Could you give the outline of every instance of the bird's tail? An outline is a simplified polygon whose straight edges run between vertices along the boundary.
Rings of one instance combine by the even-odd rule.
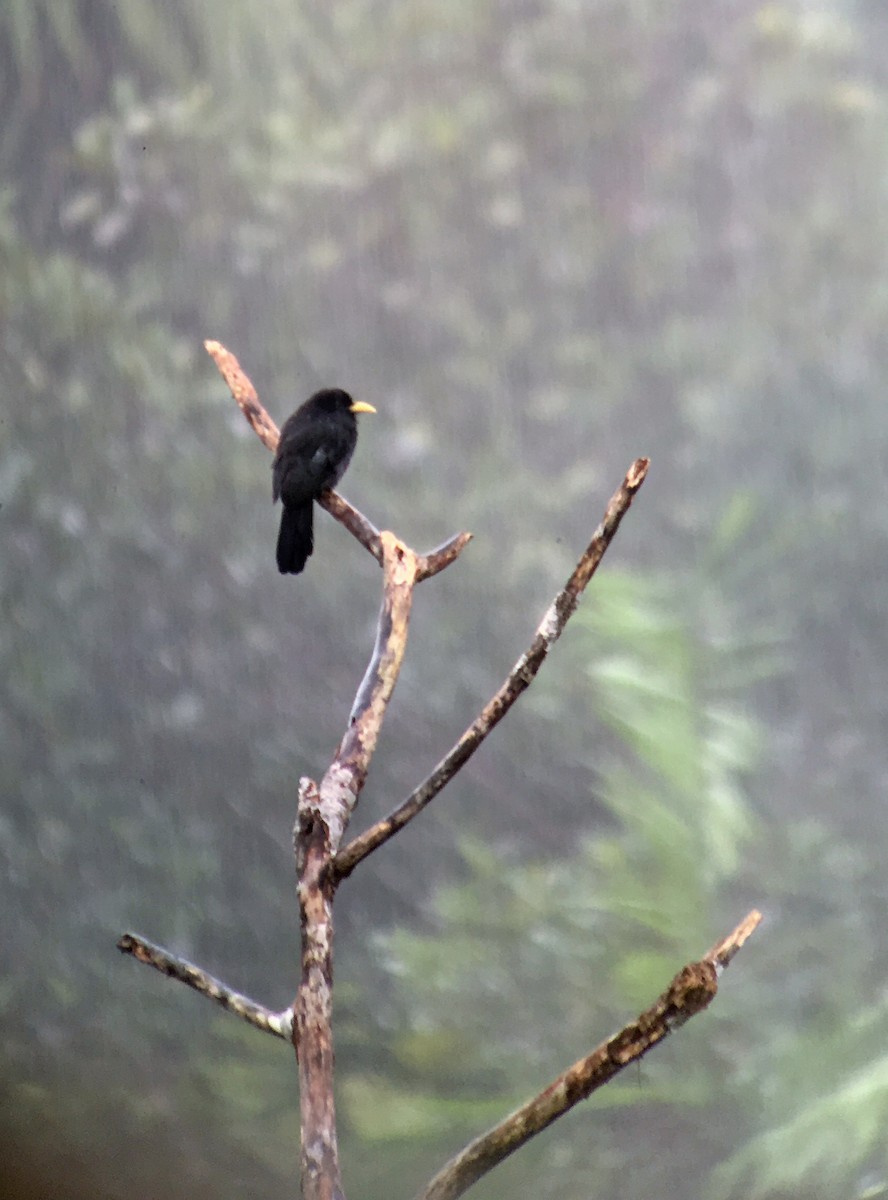
[[[300,574],[313,550],[313,502],[308,503],[297,507],[284,506],[277,545],[277,564],[281,574]]]

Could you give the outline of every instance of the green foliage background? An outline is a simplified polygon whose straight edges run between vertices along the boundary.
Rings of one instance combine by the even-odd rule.
[[[337,1042],[346,1183],[354,1196],[409,1196],[448,1154],[634,1013],[755,903],[768,922],[731,971],[712,1011],[477,1187],[479,1197],[876,1197],[887,1191],[888,1015],[885,1011],[886,703],[884,610],[888,233],[886,19],[879,4],[509,0],[504,3],[205,3],[8,0],[0,8],[0,677],[0,847],[0,1092],[11,1194],[277,1196],[294,1187],[297,1131],[292,1057],[112,951],[118,932],[134,926],[277,1007],[293,994],[297,938],[289,845],[297,777],[321,772],[347,715],[375,625],[379,571],[331,522],[319,521],[317,554],[299,582],[276,577],[267,461],[200,347],[212,335],[236,351],[279,420],[321,382],[343,385],[376,405],[344,489],[368,513],[422,549],[465,527],[477,535],[461,563],[418,593],[409,657],[358,819],[367,823],[407,793],[460,732],[524,646],[631,459],[648,452],[653,471],[581,609],[535,687],[444,798],[342,889],[337,965]]]

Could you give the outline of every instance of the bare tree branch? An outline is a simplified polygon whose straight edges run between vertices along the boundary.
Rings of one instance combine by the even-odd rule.
[[[279,437],[278,427],[262,405],[252,382],[243,370],[234,354],[220,343],[213,340],[205,340],[204,346],[208,354],[212,357],[238,405],[249,423],[265,446],[273,453],[277,448]]]
[[[280,440],[278,427],[260,401],[256,389],[233,353],[217,341],[208,339],[204,343],[205,348],[216,364],[232,395],[252,428],[263,443],[273,454]],[[383,554],[379,532],[366,517],[335,490],[327,489],[318,498],[318,503],[352,534],[371,554],[383,566]],[[445,545],[421,558],[421,566],[416,581],[430,577],[454,561],[473,535],[462,532],[450,539]]]
[[[706,960],[712,962],[720,975],[762,921],[762,914],[757,910],[752,910],[742,922],[725,938],[712,947],[705,957]]]
[[[620,488],[611,498],[602,521],[563,589],[556,596],[540,623],[530,647],[517,661],[503,684],[460,738],[427,778],[397,809],[350,842],[336,857],[335,868],[338,879],[346,878],[365,857],[384,844],[420,812],[433,799],[468,760],[532,681],[573,612],[647,473],[650,460],[640,457],[630,468]]]
[[[318,498],[317,503],[329,513],[355,537],[382,566],[383,556],[380,533],[364,514],[359,511],[335,490],[327,489]]]
[[[631,1063],[636,1061],[692,1016],[706,1008],[718,992],[717,976],[762,920],[761,914],[754,909],[730,935],[715,947],[700,961],[684,967],[650,1008],[556,1078],[540,1093],[486,1133],[473,1141],[445,1165],[418,1196],[416,1200],[455,1200],[482,1176]]]
[[[397,681],[406,648],[413,591],[417,577],[418,559],[414,552],[387,530],[380,535],[384,561],[384,590],[373,653],[352,707],[348,728],[320,784],[319,793],[320,813],[328,825],[333,854],[338,850],[347,824],[364,784],[383,720]]]
[[[461,553],[473,536],[470,532],[462,532],[452,537],[441,546],[425,555],[420,557],[417,572],[417,582],[421,581],[436,574],[451,564]]]
[[[274,1012],[232,989],[196,965],[133,933],[125,933],[117,942],[118,949],[168,976],[186,984],[262,1031],[289,1041],[292,1035],[293,1019],[292,1009]]]

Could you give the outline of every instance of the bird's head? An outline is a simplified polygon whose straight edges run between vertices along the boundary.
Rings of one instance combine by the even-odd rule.
[[[348,393],[341,389],[324,389],[312,396],[309,402],[316,411],[333,413],[346,411],[353,414],[364,413],[376,413],[376,409],[371,405],[363,401],[355,401]]]

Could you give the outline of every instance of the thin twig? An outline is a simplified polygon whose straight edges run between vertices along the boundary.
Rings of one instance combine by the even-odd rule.
[[[473,1141],[443,1167],[418,1196],[416,1200],[455,1200],[482,1176],[631,1063],[638,1060],[676,1028],[707,1007],[717,993],[719,969],[726,965],[761,921],[761,914],[753,910],[731,934],[700,961],[684,967],[650,1008],[560,1075],[541,1092],[486,1133]]]
[[[473,754],[535,677],[553,644],[561,634],[645,477],[650,460],[642,458],[635,461],[617,492],[611,498],[602,521],[563,589],[556,596],[540,623],[530,647],[518,660],[503,684],[428,777],[398,808],[349,843],[336,857],[335,868],[338,879],[346,878],[363,859],[386,842],[423,810]]]
[[[461,553],[473,536],[470,532],[462,532],[452,537],[439,547],[425,555],[420,557],[417,570],[417,582],[431,577],[450,565]]]
[[[705,958],[713,963],[719,975],[728,966],[736,954],[742,947],[761,922],[762,914],[756,910],[752,910],[742,922],[724,939],[711,948]]]
[[[166,975],[186,984],[262,1031],[289,1041],[292,1035],[293,1018],[291,1009],[274,1012],[239,993],[191,962],[133,933],[125,933],[117,942],[118,949]]]

